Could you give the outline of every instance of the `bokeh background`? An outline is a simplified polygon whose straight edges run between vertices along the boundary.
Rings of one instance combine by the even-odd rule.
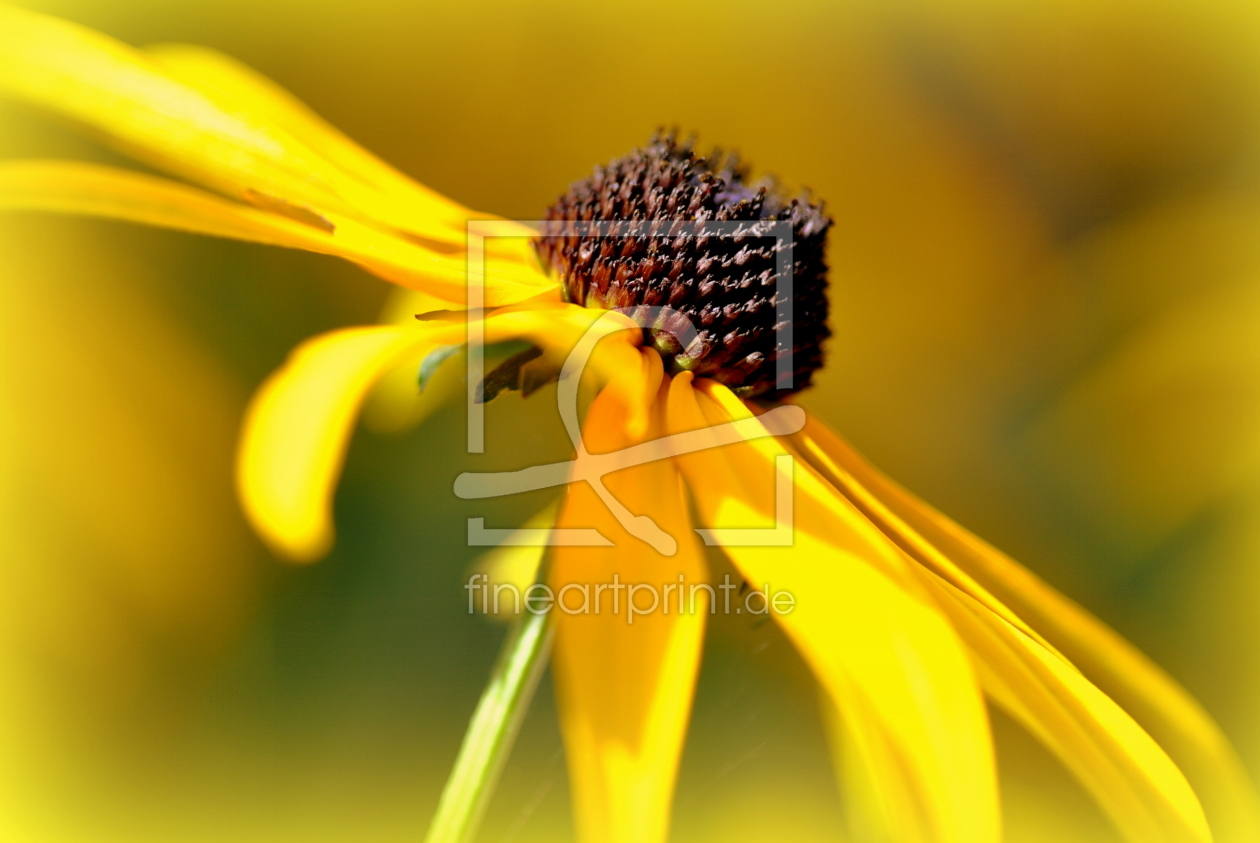
[[[24,4],[80,21],[136,45],[182,40],[225,50],[283,83],[348,133],[422,181],[475,208],[532,219],[570,182],[646,139],[657,125],[681,125],[826,198],[836,222],[832,242],[834,329],[827,370],[805,402],[902,482],[1015,556],[1128,635],[1195,693],[1222,724],[1255,776],[1260,768],[1260,4],[1240,1],[1064,0],[845,3],[515,2],[53,0]],[[500,501],[473,511],[449,491],[457,472],[564,453],[564,440],[540,409],[511,395],[491,406],[489,455],[464,456],[461,410],[438,411],[407,435],[358,434],[337,500],[339,540],[330,558],[302,569],[275,560],[247,530],[231,492],[233,446],[247,396],[298,340],[322,330],[376,319],[387,285],[333,259],[102,222],[7,214],[0,226],[0,839],[18,841],[400,841],[421,839],[504,628],[466,613],[464,517],[481,513],[495,526],[520,524],[539,501]],[[720,619],[711,636],[677,798],[676,841],[835,840],[839,808],[808,677],[774,628]],[[552,695],[544,685],[492,806],[481,841],[549,841],[569,838],[567,790]],[[1010,841],[1112,840],[1103,819],[1052,759],[1000,717],[997,727]],[[0,155],[115,159],[44,115],[3,106]]]

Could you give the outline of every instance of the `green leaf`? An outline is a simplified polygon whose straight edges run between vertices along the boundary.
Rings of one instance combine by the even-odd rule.
[[[431,378],[441,364],[454,355],[461,349],[462,345],[444,345],[434,348],[423,360],[419,368],[418,383],[420,391],[423,392]]]

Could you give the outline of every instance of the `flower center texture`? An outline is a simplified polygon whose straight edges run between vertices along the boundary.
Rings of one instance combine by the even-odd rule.
[[[645,338],[660,352],[670,374],[687,371],[722,382],[744,397],[778,397],[807,387],[823,360],[822,344],[828,337],[826,236],[832,222],[821,205],[804,196],[789,199],[771,178],[748,184],[748,171],[735,155],[696,156],[690,142],[679,143],[675,134],[658,133],[647,145],[594,170],[590,177],[572,185],[547,211],[543,231],[534,245],[546,269],[561,280],[564,299],[589,308],[621,309],[644,326]],[[790,362],[791,384],[776,378],[781,357]]]

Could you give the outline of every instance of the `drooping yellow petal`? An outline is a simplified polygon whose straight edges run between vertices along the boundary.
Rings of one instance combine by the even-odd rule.
[[[369,429],[382,433],[398,433],[413,427],[466,389],[463,380],[465,366],[461,367],[456,359],[449,359],[432,369],[423,389],[417,393],[417,374],[427,354],[416,354],[384,375],[369,394],[364,407],[364,423]],[[425,292],[395,287],[388,295],[378,320],[382,324],[413,325],[419,315],[450,309],[451,305]]]
[[[888,733],[865,699],[854,696],[847,699],[843,713],[831,695],[824,691],[820,696],[820,705],[840,788],[849,840],[887,842],[931,840],[924,811],[912,785],[913,779]]]
[[[279,552],[301,562],[318,558],[330,548],[333,534],[331,512],[332,496],[359,407],[369,387],[397,358],[427,344],[436,345],[449,327],[425,329],[384,326],[340,330],[317,337],[296,348],[283,368],[273,375],[255,396],[246,415],[237,469],[239,492],[247,515],[260,534]]]
[[[299,205],[328,210],[349,210],[314,154],[239,115],[228,113],[205,96],[167,76],[149,58],[119,42],[67,21],[4,5],[0,9],[0,92],[51,109],[87,126],[165,168],[239,196],[250,188]]]
[[[1180,685],[1117,633],[1014,561],[928,506],[865,462],[850,445],[820,424],[810,424],[805,430],[806,438],[896,517],[884,525],[906,545],[925,541],[966,576],[959,578],[944,570],[937,571],[961,590],[993,609],[988,594],[1000,601],[1074,663],[1101,689],[1141,724],[1177,764],[1196,790],[1218,843],[1243,843],[1260,839],[1260,827],[1254,791],[1236,754],[1210,716]],[[968,581],[983,588],[983,593],[968,586]]]
[[[395,288],[390,290],[382,307],[378,319],[381,324],[391,324],[410,325],[420,316],[437,311],[450,309],[450,303],[423,292],[416,290]]]
[[[1180,772],[1159,747],[1116,704],[1100,692],[1009,609],[911,529],[817,444],[815,437],[828,435],[820,423],[811,420],[805,432],[793,438],[796,449],[830,482],[911,556],[952,585],[941,583],[924,571],[926,579],[943,597],[942,602],[979,665],[986,690],[1055,752],[1093,794],[1130,840],[1199,840],[1206,829],[1199,803]],[[1055,660],[1048,668],[1042,664],[1047,658]]]
[[[1103,807],[1125,839],[1134,843],[1203,843],[1212,839],[1203,811],[1191,787],[1172,760],[1131,717],[1060,656],[988,608],[925,570],[922,576],[941,598],[940,602],[972,652],[987,692],[1064,762]]]
[[[0,211],[32,210],[105,217],[208,235],[298,248],[307,241],[328,240],[327,219],[304,223],[227,200],[215,195],[168,180],[98,165],[63,161],[23,160],[0,162]]]
[[[595,389],[607,389],[624,411],[619,422],[631,438],[642,438],[648,423],[647,409],[650,405],[642,396],[654,394],[661,373],[646,365],[637,348],[642,342],[642,330],[624,314],[587,308],[548,299],[545,294],[528,301],[498,309],[485,320],[485,343],[492,343],[512,339],[526,340],[543,349],[557,366],[562,365],[577,345],[594,341],[594,349],[583,370],[583,376]]]
[[[626,532],[586,483],[578,483],[568,494],[558,523],[563,526],[595,528],[614,543],[608,548],[556,547],[548,580],[558,599],[553,661],[579,840],[589,843],[661,843],[666,839],[671,801],[698,669],[708,603],[705,589],[689,590],[708,581],[703,558],[691,529],[676,467],[667,459],[607,474],[605,485],[634,515],[648,515],[678,542],[676,555],[665,556]],[[617,395],[606,390],[595,399],[585,423],[585,442],[592,453],[606,452],[637,443],[625,434],[623,408]],[[656,434],[661,426],[659,412],[646,433]]]
[[[368,429],[381,434],[400,434],[415,427],[447,405],[463,400],[466,395],[467,360],[462,349],[457,346],[444,349],[421,348],[401,359],[379,379],[368,395],[363,408],[363,422]],[[418,375],[426,365],[433,370],[421,390]]]
[[[475,212],[418,183],[348,138],[278,84],[229,56],[195,45],[166,44],[152,46],[144,50],[167,74],[202,93],[229,112],[247,114],[252,121],[307,147],[333,168],[376,190],[376,195],[364,194],[357,206],[379,223],[462,248],[466,241],[466,223],[472,219],[491,219],[490,215]],[[492,238],[485,244],[488,252],[531,266],[526,238],[534,233],[522,226],[516,229],[517,236]],[[508,231],[512,225],[499,220]]]
[[[382,377],[406,361],[420,359],[428,349],[467,342],[468,326],[454,318],[412,324],[346,329],[315,337],[297,348],[285,365],[263,384],[253,400],[246,417],[237,469],[238,487],[247,514],[260,534],[280,553],[298,560],[310,560],[325,554],[332,541],[331,501],[350,435],[367,392]],[[501,309],[485,317],[482,327],[486,343],[524,338],[562,357],[600,315],[596,312],[560,303]],[[644,358],[635,347],[641,340],[641,331],[620,330],[606,341],[592,359],[591,368],[606,382],[627,371],[626,362],[632,356],[636,371]],[[621,411],[620,423],[645,411],[630,412],[621,402],[634,395],[622,389],[608,392]]]
[[[73,23],[0,4],[0,93],[52,110],[86,126],[126,152],[153,165],[260,207],[318,219],[338,215],[404,240],[420,238],[453,252],[463,251],[467,241],[466,222],[488,216],[474,213],[407,179],[334,130],[274,84],[223,57],[190,48],[164,48],[150,55]],[[487,239],[487,253],[496,257],[491,273],[525,274],[536,288],[552,286],[535,267],[524,227],[500,224],[507,235]],[[379,274],[397,281],[386,265]],[[498,298],[499,303],[524,297]]]
[[[247,115],[253,122],[308,148],[331,168],[355,180],[344,193],[359,197],[355,206],[372,219],[387,227],[396,227],[418,236],[463,248],[467,237],[467,221],[474,219],[491,219],[491,215],[475,212],[411,179],[347,137],[274,81],[226,55],[194,45],[170,44],[152,46],[144,50],[167,74],[202,93],[229,112]],[[534,233],[526,228],[500,220],[501,231],[515,231],[515,236],[489,238],[484,245],[488,253],[533,268],[534,262],[527,239]],[[374,189],[374,193],[360,193],[360,183]]]
[[[867,747],[866,767],[873,773],[903,777],[876,789],[888,794],[903,790],[922,818],[897,830],[911,839],[976,843],[998,840],[999,828],[996,778],[988,723],[979,687],[958,636],[913,574],[901,552],[806,465],[795,466],[793,547],[725,547],[726,552],[754,587],[788,590],[796,597],[792,612],[775,616],[810,665],[838,710],[867,734],[858,744]],[[771,437],[688,455],[679,459],[706,525],[752,527],[774,521],[775,458],[788,452]],[[690,430],[752,415],[726,388],[702,382],[706,395],[693,390],[688,374],[673,379],[669,403],[670,432]]]
[[[255,123],[283,133],[310,149],[330,164],[381,192],[378,203],[384,202],[409,215],[408,231],[442,236],[433,226],[442,226],[457,238],[445,242],[462,243],[467,220],[482,216],[415,182],[354,142],[273,81],[232,58],[207,48],[182,44],[165,44],[148,47],[143,51],[157,63],[165,73],[205,95],[226,111],[248,114]]]
[[[828,429],[815,419],[807,418],[805,429],[786,440],[795,455],[803,459],[910,557],[935,571],[1030,636],[1042,640],[1034,630],[937,549],[908,527],[879,499],[854,478],[821,447],[813,434]]]
[[[51,161],[11,161],[0,164],[0,210],[37,210],[105,217],[203,234],[307,250],[345,258],[397,283],[427,292],[452,304],[463,302],[467,293],[467,264],[463,255],[440,252],[332,212],[322,216],[280,206],[271,211],[249,206],[165,179],[92,164]],[[520,262],[494,261],[486,269],[495,275],[485,281],[485,297],[488,305],[506,304],[532,297],[552,283]]]

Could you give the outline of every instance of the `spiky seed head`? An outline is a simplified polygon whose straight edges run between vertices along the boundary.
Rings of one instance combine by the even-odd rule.
[[[594,170],[590,177],[576,183],[547,210],[544,230],[535,247],[544,265],[560,279],[566,300],[587,307],[624,310],[643,324],[647,340],[658,349],[670,374],[685,371],[716,379],[746,397],[775,397],[806,388],[823,361],[822,343],[828,338],[826,235],[832,223],[822,206],[806,196],[787,198],[771,178],[749,183],[748,170],[734,154],[696,155],[691,141],[680,143],[676,133],[658,132],[645,146]],[[790,349],[780,342],[779,304],[784,293],[776,268],[779,250],[791,248],[791,389],[776,389],[777,360]],[[630,221],[605,237],[593,232],[589,223]],[[681,223],[724,223],[720,237]],[[784,221],[791,224],[791,246],[775,235]],[[677,316],[685,317],[695,333],[678,330]],[[678,340],[681,335],[693,337],[687,348]]]

